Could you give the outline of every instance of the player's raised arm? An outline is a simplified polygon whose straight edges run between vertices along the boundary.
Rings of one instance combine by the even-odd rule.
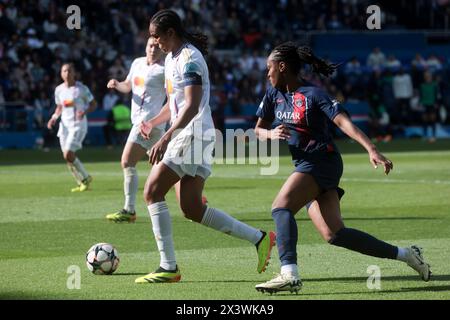
[[[132,88],[130,79],[127,78],[127,79],[121,82],[115,79],[111,79],[107,84],[107,88],[112,89],[114,89],[122,93],[127,93],[131,92]]]
[[[383,165],[384,169],[384,173],[387,175],[393,169],[393,165],[392,161],[388,159],[379,152],[374,144],[370,140],[358,127],[354,125],[349,117],[344,113],[339,113],[333,120],[334,123],[348,136],[359,143],[366,149],[369,154],[370,161],[376,169],[378,164]]]

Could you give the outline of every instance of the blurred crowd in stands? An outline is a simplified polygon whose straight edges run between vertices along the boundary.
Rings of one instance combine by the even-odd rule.
[[[114,105],[121,103],[129,104],[129,97],[107,90],[106,85],[109,78],[124,79],[134,58],[144,55],[150,17],[158,10],[168,8],[175,10],[193,31],[200,31],[208,35],[211,46],[208,61],[212,86],[211,105],[219,128],[223,129],[224,108],[228,105],[236,116],[243,113],[243,108],[253,108],[261,99],[266,88],[266,57],[273,46],[288,40],[302,39],[305,31],[322,30],[362,30],[366,24],[365,10],[371,1],[359,0],[280,0],[262,1],[242,0],[214,1],[198,0],[150,1],[102,0],[78,1],[82,15],[80,30],[69,30],[66,26],[66,9],[73,1],[57,0],[17,1],[11,0],[0,0],[0,106],[5,102],[23,101],[27,107],[36,110],[37,122],[44,125],[47,111],[54,108],[53,95],[54,89],[60,82],[60,67],[64,61],[73,61],[79,73],[79,79],[89,87],[103,110],[111,110]],[[415,54],[408,63],[402,62],[381,47],[369,52],[366,62],[350,57],[331,78],[324,80],[305,72],[305,77],[310,81],[324,87],[342,102],[363,100],[370,101],[373,136],[389,139],[398,126],[416,124],[425,126],[434,121],[447,121],[445,106],[450,106],[449,82],[449,63],[437,55],[423,56],[419,53]],[[383,10],[383,27],[388,28],[449,28],[450,0],[432,0],[428,1],[390,1],[390,10]],[[412,21],[407,15],[398,15],[401,10],[433,13],[420,15],[421,19]]]

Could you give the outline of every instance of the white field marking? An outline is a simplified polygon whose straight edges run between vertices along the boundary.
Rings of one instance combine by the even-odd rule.
[[[450,180],[431,180],[421,179],[417,180],[407,179],[392,179],[388,178],[384,179],[368,178],[341,178],[341,182],[363,182],[386,183],[411,184],[437,184],[450,185]],[[271,176],[262,176],[254,174],[239,174],[215,173],[213,172],[211,177],[216,178],[230,178],[237,179],[241,178],[250,179],[262,179],[283,180],[287,179],[288,175],[284,176],[277,176],[279,175]]]
[[[396,179],[386,178],[382,179],[372,178],[341,178],[341,182],[358,182],[381,183],[416,184],[427,184],[450,185],[450,180],[435,180],[419,179],[415,180],[411,179]],[[253,179],[286,180],[292,170],[287,170],[280,175],[261,175],[254,173],[245,173],[241,172],[240,174],[225,172],[218,172],[213,169],[211,177],[214,178]],[[115,172],[111,171],[101,172],[97,171],[93,171],[89,173],[95,177],[122,177],[123,173],[120,171]],[[70,176],[68,172],[52,172],[50,176]],[[149,174],[144,170],[139,170],[138,173],[139,177],[146,178]],[[42,175],[42,172],[27,172],[26,176],[37,176]],[[24,174],[24,172],[18,171],[10,171],[12,170],[3,172],[6,174]],[[24,181],[24,183],[30,183],[30,181]],[[17,181],[14,183],[21,183]]]

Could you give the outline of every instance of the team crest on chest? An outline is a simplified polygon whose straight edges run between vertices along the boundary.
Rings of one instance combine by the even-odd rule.
[[[293,96],[293,117],[294,123],[298,124],[303,122],[302,121],[304,120],[306,111],[306,97],[302,94],[300,92],[296,92]]]

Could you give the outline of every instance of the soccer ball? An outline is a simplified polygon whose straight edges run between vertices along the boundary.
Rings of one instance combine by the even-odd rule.
[[[118,267],[120,261],[118,253],[114,246],[108,243],[99,243],[94,245],[90,248],[86,254],[86,264],[89,270],[93,273],[97,275],[108,275],[113,273]]]

